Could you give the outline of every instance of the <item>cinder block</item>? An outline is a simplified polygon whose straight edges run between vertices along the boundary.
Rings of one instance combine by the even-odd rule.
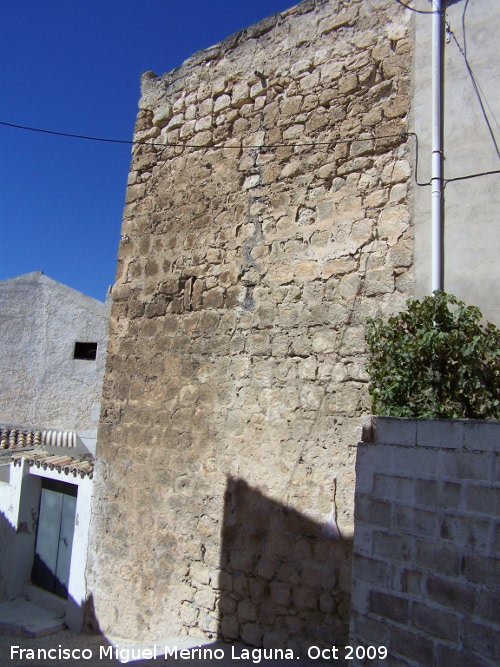
[[[500,452],[500,422],[496,422],[479,420],[471,420],[464,423],[464,447],[469,450],[480,451]]]
[[[369,598],[369,609],[371,613],[387,618],[402,624],[406,624],[409,619],[409,602],[407,598],[401,597],[378,591],[371,591]]]
[[[478,596],[478,616],[483,619],[493,624],[500,625],[500,591],[498,590],[493,591],[482,589]]]
[[[466,555],[463,560],[463,572],[468,582],[483,585],[490,587],[496,587],[500,588],[500,559],[493,557],[488,557],[472,553]]]
[[[448,613],[440,609],[433,608],[426,604],[416,602],[413,606],[413,622],[415,627],[425,632],[426,636],[429,636],[453,643],[458,647],[460,640],[460,618],[457,614]]]
[[[463,632],[462,639],[464,648],[469,650],[482,657],[491,660],[500,661],[500,646],[498,629],[494,629],[466,619],[463,626]]]
[[[492,552],[493,556],[500,557],[500,524],[495,527],[492,547]]]
[[[462,614],[473,614],[476,602],[476,589],[471,586],[467,586],[459,582],[429,574],[426,583],[426,589],[429,600],[447,608]]]
[[[466,492],[466,506],[468,511],[473,512],[477,512],[487,516],[500,517],[500,487],[496,488],[493,488],[489,486],[469,485]]]
[[[414,502],[414,480],[410,477],[393,476],[380,473],[376,473],[373,477],[373,497],[388,499],[410,504]]]
[[[373,531],[371,526],[362,524],[360,521],[355,529],[353,548],[353,553],[363,556],[369,557],[372,555],[373,543]]]
[[[391,632],[391,640],[389,653],[391,656],[395,654],[414,661],[419,665],[426,666],[434,665],[433,658],[434,654],[432,642],[422,634],[417,634],[405,629],[394,627]]]
[[[484,660],[467,652],[462,649],[457,649],[442,645],[438,645],[436,653],[436,665],[448,667],[491,667],[491,663]]]
[[[394,468],[398,475],[403,476],[417,476],[432,477],[436,476],[438,469],[440,451],[433,449],[418,447],[412,448],[394,447],[393,460]]]
[[[393,535],[379,531],[374,531],[373,536],[373,555],[386,559],[390,562],[398,562],[409,563],[412,559],[414,548],[414,538],[409,535]]]
[[[405,506],[399,505],[395,507],[394,518],[394,531],[413,534],[413,535],[423,537],[437,537],[438,531],[438,518],[437,513]]]
[[[366,467],[378,472],[394,472],[394,447],[389,445],[370,443],[359,443],[357,449],[356,466]]]
[[[439,464],[438,470],[440,477],[459,481],[466,480],[479,480],[490,481],[491,471],[491,466],[490,455],[487,453],[479,453],[467,451],[451,451],[442,451]]]
[[[373,488],[374,474],[372,469],[362,466],[356,466],[356,493],[371,493]]]
[[[387,646],[389,639],[389,624],[382,620],[370,617],[354,612],[351,615],[351,626],[350,645],[355,645],[359,643],[383,646]]]
[[[417,504],[429,507],[434,507],[446,510],[459,510],[460,504],[462,487],[459,483],[442,481],[426,480],[420,480],[416,480],[415,490],[416,500]]]
[[[363,582],[357,580],[353,578],[351,597],[351,610],[353,610],[360,614],[364,615],[368,613],[369,603],[369,597],[371,586],[367,585]]]
[[[375,442],[380,443],[404,446],[415,446],[417,443],[417,419],[412,419],[381,417],[374,418],[375,438]]]
[[[353,561],[352,576],[354,580],[385,588],[390,588],[391,572],[391,566],[383,560],[377,560],[357,555],[355,555]]]
[[[391,512],[392,508],[391,503],[380,500],[375,500],[372,496],[356,493],[355,502],[355,509],[354,513],[355,521],[362,521],[370,525],[389,528],[391,521]]]
[[[490,528],[490,522],[486,520],[481,520],[476,517],[467,517],[458,513],[457,515],[443,515],[441,520],[440,529],[440,535],[442,539],[452,542],[463,547],[472,548],[477,551],[487,552],[489,544]]]
[[[462,449],[464,442],[464,420],[432,419],[422,419],[417,421],[417,445],[424,447],[433,447],[447,449]]]
[[[425,572],[435,572],[442,575],[453,576],[458,577],[460,573],[461,555],[461,551],[452,546],[444,545],[438,542],[437,543],[421,541],[417,541],[415,553],[415,566]]]
[[[420,597],[422,590],[422,580],[423,576],[422,573],[413,571],[410,569],[400,569],[394,566],[392,573],[392,579],[390,588],[395,592],[399,592],[414,596]]]

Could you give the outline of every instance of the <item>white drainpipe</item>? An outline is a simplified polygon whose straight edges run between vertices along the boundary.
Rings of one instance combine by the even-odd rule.
[[[442,121],[443,61],[443,29],[444,23],[442,11],[443,0],[432,0],[432,7],[433,11],[432,20],[433,59],[432,66],[432,175],[431,179],[432,187],[431,195],[432,199],[432,293],[436,290],[444,291],[444,272],[443,261],[444,249],[443,238],[444,234],[443,223],[443,147],[442,143],[443,133]]]

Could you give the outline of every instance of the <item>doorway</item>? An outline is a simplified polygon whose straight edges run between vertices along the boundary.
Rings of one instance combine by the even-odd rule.
[[[32,583],[62,598],[68,599],[68,587],[75,522],[77,493],[78,487],[68,483],[42,478],[39,513],[34,562],[32,570]]]

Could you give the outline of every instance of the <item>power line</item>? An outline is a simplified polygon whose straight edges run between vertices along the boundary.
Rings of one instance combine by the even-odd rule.
[[[131,145],[129,144],[140,143],[127,140],[124,140],[105,138],[75,134],[37,128],[1,121],[0,120],[0,125],[6,126],[27,131],[31,131],[41,133],[58,136],[74,138],[94,141],[111,143],[126,144]]]
[[[500,170],[494,170],[490,171],[484,172],[481,173],[463,176],[448,179],[444,179],[445,185],[451,182],[461,181],[479,177],[500,174]]]
[[[448,23],[446,25],[446,29],[448,33],[452,38],[462,56],[463,56],[466,68],[471,78],[472,84],[480,105],[482,114],[485,121],[496,151],[498,157],[500,158],[500,150],[484,105],[479,85],[472,69],[468,61],[465,50],[459,43],[455,34]],[[465,11],[467,6],[466,4],[462,19],[462,24],[465,32]]]
[[[368,140],[375,141],[383,139],[391,139],[400,138],[402,142],[408,137],[413,136],[416,142],[415,165],[415,182],[418,187],[425,187],[431,185],[431,182],[422,183],[418,181],[419,142],[417,133],[411,132],[402,132],[395,134],[360,138],[340,139],[336,138],[323,142],[285,143],[281,143],[254,145],[246,145],[242,143],[230,146],[226,145],[216,145],[212,146],[177,143],[158,144],[153,142],[115,139],[50,130],[0,121],[0,125],[17,129],[52,135],[99,142],[154,147],[162,149],[171,148],[229,149],[255,149],[285,147],[304,147],[329,146],[344,143],[351,143],[357,140]],[[444,184],[460,180],[465,180],[500,173],[500,170],[496,170],[447,179],[443,179]]]
[[[469,1],[470,0],[466,0],[463,11],[462,16],[462,28],[464,47],[464,54],[466,58],[466,55],[467,51],[466,34],[465,17]]]
[[[467,43],[465,18],[467,9],[469,4],[469,0],[466,0],[462,15],[462,27],[464,46],[463,51],[464,49],[464,57],[468,63],[467,56]],[[482,95],[487,106],[498,128],[500,128],[499,124],[492,109],[491,108],[485,95],[476,79],[477,84],[478,88]]]
[[[211,146],[185,143],[157,143],[145,141],[141,141],[114,139],[50,130],[0,121],[0,125],[33,132],[92,141],[132,145],[138,145],[155,147],[163,149],[168,148],[199,148],[224,149],[233,148],[237,149],[246,148],[252,149],[261,148],[288,147],[300,147],[329,146],[333,144],[346,143],[351,143],[357,140],[374,140],[400,138],[404,139],[407,133],[401,133],[368,137],[344,139],[333,138],[329,141],[325,141],[294,143],[279,142],[271,144],[249,145],[239,144],[231,146],[225,145],[217,145]]]
[[[443,13],[441,12],[434,11],[420,10],[415,8],[405,3],[400,0],[395,0],[396,2],[405,8],[413,12],[421,14],[426,14],[430,15],[438,13]]]

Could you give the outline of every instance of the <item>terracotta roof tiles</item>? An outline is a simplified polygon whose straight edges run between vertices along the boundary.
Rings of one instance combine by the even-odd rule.
[[[76,443],[76,432],[69,431],[48,430],[3,426],[0,429],[0,458],[4,460],[8,458],[16,465],[21,465],[21,460],[26,459],[29,466],[35,466],[39,468],[47,469],[83,477],[93,478],[94,462],[93,457],[89,454],[81,456],[74,450]],[[48,452],[44,447],[61,447],[61,453]]]

